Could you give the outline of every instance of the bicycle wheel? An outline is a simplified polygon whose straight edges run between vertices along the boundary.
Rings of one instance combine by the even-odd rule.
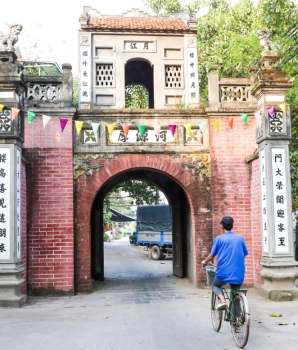
[[[217,312],[216,307],[220,301],[214,292],[215,291],[212,291],[211,304],[211,314],[212,324],[214,328],[215,331],[218,332],[220,330],[222,322],[223,312],[222,310]]]
[[[233,321],[231,321],[231,329],[235,343],[240,348],[244,348],[247,343],[249,335],[250,318],[250,314],[248,302],[246,297],[243,293],[239,293],[233,296],[233,302],[232,310],[233,314]]]

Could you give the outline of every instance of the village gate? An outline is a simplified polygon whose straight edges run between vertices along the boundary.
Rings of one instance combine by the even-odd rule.
[[[274,62],[279,59],[276,53],[263,54],[259,69],[252,69],[249,79],[220,79],[214,66],[209,71],[209,103],[207,107],[199,106],[195,20],[187,18],[183,12],[167,17],[150,16],[136,9],[115,17],[104,16],[91,7],[85,7],[80,20],[79,43],[80,81],[78,110],[72,107],[72,76],[70,63],[62,65],[62,75],[55,77],[23,76],[13,48],[4,45],[0,51],[0,136],[2,145],[0,149],[1,188],[4,194],[0,199],[0,305],[21,306],[26,300],[26,295],[64,295],[92,291],[92,279],[104,279],[103,248],[103,198],[114,186],[128,179],[144,180],[153,183],[165,193],[171,207],[173,223],[174,256],[173,273],[180,277],[188,276],[195,285],[206,285],[205,271],[201,267],[201,262],[209,252],[213,240],[219,233],[219,221],[223,215],[232,215],[235,220],[234,230],[245,238],[250,253],[246,261],[245,285],[258,287],[263,294],[276,300],[290,299],[298,295],[294,285],[297,274],[292,233],[290,229],[290,187],[288,168],[288,142],[290,138],[290,113],[285,101],[286,90],[291,86],[284,73],[274,68]],[[148,109],[125,109],[125,89],[128,85],[145,87],[148,95]],[[10,215],[10,227],[5,221],[6,215]]]

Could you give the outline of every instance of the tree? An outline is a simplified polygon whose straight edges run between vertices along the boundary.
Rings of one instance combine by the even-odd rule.
[[[287,92],[287,102],[291,106],[292,128],[292,135],[293,139],[290,145],[291,174],[293,201],[293,210],[298,212],[298,87],[298,80],[297,76],[298,70],[298,0],[259,0],[256,5],[250,0],[239,0],[234,6],[230,0],[194,0],[183,6],[189,10],[189,14],[193,14],[204,7],[208,10],[206,14],[198,18],[198,64],[199,70],[201,103],[207,106],[208,98],[208,68],[216,64],[220,77],[247,77],[250,66],[259,64],[262,50],[256,35],[257,29],[268,29],[271,33],[271,40],[280,44],[281,48],[280,54],[282,58],[280,68],[287,72],[289,78],[293,80],[293,87]],[[171,6],[183,7],[179,1],[173,0],[164,1],[152,0],[145,3],[158,13],[168,14]]]
[[[142,85],[138,85],[135,84],[131,85],[127,85],[125,89],[125,108],[140,109],[148,108],[148,101],[149,97],[148,94],[148,90]]]

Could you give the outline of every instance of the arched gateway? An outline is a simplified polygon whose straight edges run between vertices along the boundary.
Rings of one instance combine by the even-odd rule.
[[[199,106],[196,36],[196,20],[186,18],[185,13],[177,13],[168,17],[150,16],[138,10],[132,10],[120,16],[104,16],[91,7],[84,7],[79,30],[79,109],[72,108],[72,80],[71,65],[63,64],[61,75],[44,77],[20,74],[21,68],[13,49],[4,45],[0,51],[0,166],[1,174],[0,189],[0,305],[21,306],[26,300],[26,294],[44,295],[92,292],[92,279],[104,279],[103,248],[103,198],[114,186],[128,179],[144,180],[154,184],[164,192],[171,206],[173,233],[173,273],[180,277],[189,277],[195,285],[206,284],[205,273],[200,264],[209,252],[213,240],[219,233],[219,223],[222,215],[232,215],[235,219],[235,232],[244,236],[249,252],[246,262],[245,284],[258,287],[266,296],[280,300],[298,295],[294,282],[298,275],[291,229],[291,200],[289,175],[288,142],[290,138],[290,114],[285,103],[285,94],[291,85],[284,72],[277,69],[273,63],[279,60],[277,53],[263,54],[258,73],[252,69],[250,77],[241,79],[220,79],[214,67],[208,73],[209,100],[207,108]],[[148,109],[125,109],[125,88],[136,84],[148,90]],[[23,122],[27,111],[31,119],[29,124]]]

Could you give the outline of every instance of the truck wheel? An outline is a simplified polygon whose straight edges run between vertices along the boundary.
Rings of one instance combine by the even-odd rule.
[[[155,245],[153,247],[152,245],[151,252],[151,258],[154,260],[159,260],[161,256],[161,251],[159,247],[160,246]]]

